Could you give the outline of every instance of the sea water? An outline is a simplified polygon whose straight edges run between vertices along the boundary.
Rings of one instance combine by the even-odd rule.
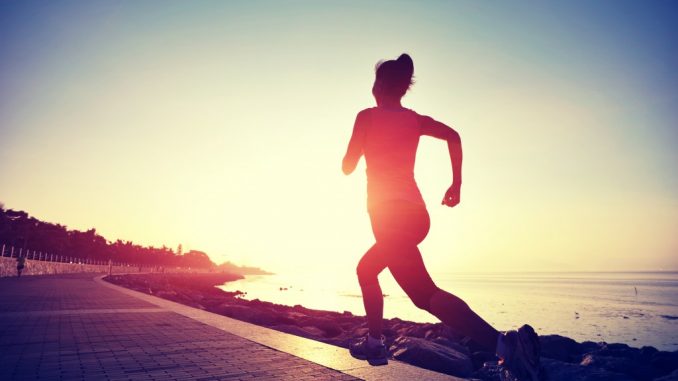
[[[570,337],[578,341],[600,341],[625,343],[637,347],[649,345],[661,350],[678,350],[678,272],[570,272],[534,273],[451,273],[431,274],[438,286],[462,298],[475,311],[499,330],[514,329],[527,322],[541,334],[557,334]],[[251,276],[220,286],[223,290],[247,292],[245,299],[258,299],[286,305],[302,305],[309,308],[333,311],[349,311],[358,315],[364,314],[360,290],[355,275],[333,276],[328,273],[306,273]],[[385,298],[384,314],[386,318],[396,317],[417,322],[437,322],[436,318],[424,311],[416,308],[386,270],[379,276]]]

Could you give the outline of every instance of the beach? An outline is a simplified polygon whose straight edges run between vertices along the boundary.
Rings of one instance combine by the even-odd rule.
[[[340,312],[307,308],[300,305],[289,306],[258,300],[246,300],[247,295],[239,291],[225,291],[214,286],[230,282],[237,283],[241,276],[226,274],[148,274],[144,275],[120,275],[108,277],[108,281],[130,288],[198,308],[285,332],[344,347],[352,340],[367,333],[364,317],[348,311]],[[542,372],[551,380],[640,380],[674,380],[678,375],[678,351],[662,351],[650,346],[640,348],[621,343],[610,343],[602,341],[577,341],[565,336],[539,333],[542,349]],[[499,369],[494,355],[480,350],[477,345],[439,323],[418,323],[396,318],[385,319],[386,343],[393,358],[421,367],[461,377],[471,377],[487,381],[497,381]],[[283,293],[290,290],[278,290]]]

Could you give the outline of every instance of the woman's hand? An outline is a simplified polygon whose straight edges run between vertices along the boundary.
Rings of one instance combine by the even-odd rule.
[[[460,203],[460,190],[461,184],[453,184],[446,192],[444,197],[442,201],[442,205],[445,205],[449,207],[454,207]]]

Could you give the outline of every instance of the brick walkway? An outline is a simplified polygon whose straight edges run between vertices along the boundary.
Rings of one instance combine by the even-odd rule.
[[[296,380],[358,380],[353,377],[286,353],[256,343],[103,286],[93,281],[93,274],[70,274],[68,275],[36,276],[20,278],[0,278],[0,380]]]

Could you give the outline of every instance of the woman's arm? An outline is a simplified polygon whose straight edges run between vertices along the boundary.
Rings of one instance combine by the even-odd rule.
[[[354,171],[363,153],[363,147],[367,115],[368,110],[364,110],[359,112],[356,118],[351,138],[348,145],[347,151],[343,159],[342,168],[344,174],[349,175]]]
[[[457,205],[460,201],[460,190],[462,182],[462,166],[463,156],[460,135],[452,128],[427,116],[419,116],[419,119],[422,135],[430,136],[447,141],[452,170],[452,184],[445,194],[442,204],[451,207]]]

